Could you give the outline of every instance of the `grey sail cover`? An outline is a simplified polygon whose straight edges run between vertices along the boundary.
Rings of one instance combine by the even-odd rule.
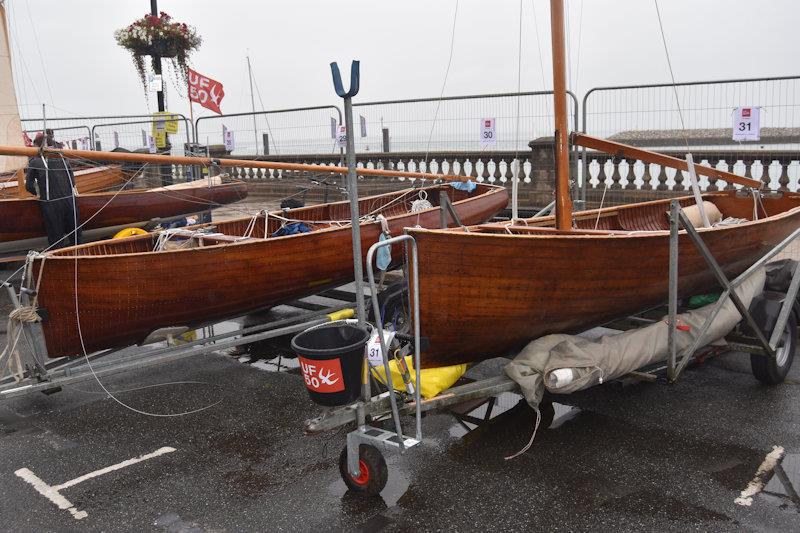
[[[519,385],[528,403],[535,407],[540,403],[545,390],[561,394],[572,393],[621,376],[651,364],[666,360],[668,353],[667,345],[668,333],[667,321],[663,320],[641,328],[590,340],[578,336],[558,334],[544,336],[529,343],[505,368],[506,374]],[[678,330],[675,337],[678,355],[690,347],[715,304],[710,305],[678,315],[678,323],[688,326],[688,331]],[[701,341],[700,346],[706,346],[721,339],[735,328],[741,316],[729,298]],[[763,291],[766,276],[763,267],[750,276],[736,291],[745,306],[749,306],[752,299]],[[573,380],[564,386],[548,386],[550,373],[560,369],[572,369]]]

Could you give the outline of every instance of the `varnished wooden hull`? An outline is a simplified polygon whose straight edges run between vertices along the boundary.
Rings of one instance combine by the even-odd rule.
[[[170,326],[190,326],[232,317],[315,293],[347,282],[353,278],[351,229],[346,226],[326,228],[308,233],[198,248],[160,252],[146,252],[154,237],[150,235],[117,241],[105,241],[47,255],[39,295],[39,306],[45,310],[47,318],[42,325],[50,357],[82,354],[76,319],[75,269],[77,265],[77,299],[84,342],[88,351],[140,343],[154,329]],[[456,195],[454,205],[462,221],[468,225],[485,221],[504,208],[508,200],[505,188],[480,186],[481,193],[468,198],[462,193]],[[391,233],[398,236],[408,226],[439,227],[441,209],[433,208],[424,211],[387,216]],[[347,204],[338,203],[291,211],[288,216],[302,216],[304,212],[320,214],[330,220],[340,220],[348,211]],[[379,239],[380,223],[361,224],[363,253]],[[231,228],[238,224],[240,235],[248,220],[217,224]],[[103,247],[114,247],[115,253],[106,255]],[[262,223],[253,234],[265,233]],[[395,249],[393,258],[401,258],[400,249]],[[43,262],[36,260],[34,267],[37,272]]]
[[[76,188],[80,194],[108,190],[121,184],[124,180],[124,174],[120,165],[113,165],[74,170]],[[11,174],[0,175],[0,199],[33,197],[24,189],[24,183],[19,183],[19,177],[16,172]]]
[[[81,223],[87,223],[82,227],[87,230],[145,222],[154,219],[165,218],[203,211],[240,200],[247,196],[246,184],[238,181],[209,187],[201,184],[197,187],[173,192],[154,189],[82,194],[77,199]],[[0,200],[0,243],[36,238],[46,235],[44,224],[38,199],[33,197]]]
[[[429,339],[430,347],[423,355],[424,366],[432,367],[479,360],[509,354],[531,340],[546,334],[574,332],[661,304],[666,301],[668,286],[669,232],[600,235],[586,234],[513,235],[509,234],[411,229],[419,250],[420,314],[422,334]],[[711,251],[729,275],[738,275],[800,225],[800,194],[786,194],[781,198],[764,200],[767,213],[781,213],[765,219],[734,226],[698,230]],[[686,235],[682,234],[680,240],[679,276],[681,295],[697,293],[714,285],[714,279],[696,248]],[[624,226],[620,230],[666,230],[667,201],[650,203],[638,212],[628,206],[618,209],[617,223]],[[722,211],[743,218],[753,210],[753,200],[720,193],[713,198],[722,205]],[[595,218],[591,216],[584,226],[592,229]]]

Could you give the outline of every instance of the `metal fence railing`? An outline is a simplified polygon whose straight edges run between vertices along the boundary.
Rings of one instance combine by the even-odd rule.
[[[587,134],[667,152],[686,153],[687,147],[693,152],[704,154],[704,162],[735,173],[760,179],[771,189],[786,188],[798,190],[800,139],[800,76],[779,77],[718,80],[692,82],[602,87],[591,88],[584,96],[582,104],[582,130]],[[610,168],[612,161],[604,160],[605,170],[598,167],[599,162],[584,151],[582,172],[590,175],[590,186],[603,188],[612,176],[619,177],[610,183],[629,189],[647,187],[649,172],[641,162],[630,162],[622,172]],[[761,137],[759,141],[736,141],[732,140],[733,114],[736,107],[760,108]],[[657,183],[670,189],[689,180],[677,176],[670,169]],[[706,189],[710,184],[704,177],[700,185]]]
[[[335,142],[335,132],[338,125],[343,123],[341,111],[337,106],[331,105],[320,106],[201,117],[195,121],[195,141],[202,145],[224,144],[223,129],[232,132],[233,149],[231,153],[235,155],[327,154],[339,151]]]
[[[153,120],[151,116],[148,120],[142,120],[102,123],[96,124],[91,127],[91,137],[95,140],[95,149],[110,150],[117,148],[123,148],[131,151],[148,147],[148,136],[152,136]],[[192,143],[193,135],[192,125],[188,118],[178,113],[171,113],[178,126],[177,132],[170,135],[170,143],[175,152],[183,153],[184,145]]]
[[[591,88],[581,102],[570,92],[569,126],[590,134],[683,157],[689,147],[697,162],[761,180],[769,190],[800,190],[800,76],[775,77]],[[541,91],[354,103],[354,137],[361,164],[378,167],[458,173],[489,181],[508,183],[513,161],[520,161],[523,184],[533,184],[536,191],[546,191],[551,181],[552,161],[547,143],[554,131],[552,91]],[[200,117],[193,124],[180,115],[180,132],[172,137],[172,146],[182,146],[185,138],[201,145],[224,145],[223,128],[232,133],[233,156],[269,156],[283,160],[306,160],[311,156],[338,163],[340,151],[335,142],[336,129],[343,121],[340,109],[335,104],[311,107]],[[582,163],[574,173],[584,195],[599,197],[605,190],[622,189],[639,195],[618,198],[619,202],[685,191],[689,179],[684,174],[640,162],[584,150]],[[132,150],[147,145],[141,130],[150,131],[152,115],[129,115],[46,119],[60,142],[77,142],[88,136],[106,150],[118,144]],[[735,107],[760,108],[762,138],[756,142],[735,142],[731,139]],[[494,118],[495,142],[488,145],[481,140],[483,121]],[[23,129],[33,134],[44,127],[43,119],[23,119]],[[701,179],[700,185],[707,190],[733,188],[729,184]]]
[[[75,149],[85,149],[89,150],[93,149],[91,145],[91,134],[90,129],[86,126],[68,126],[52,127],[48,122],[48,129],[53,129],[53,136],[56,141],[67,147]],[[36,134],[40,133],[42,129],[25,129],[24,132],[33,140]]]
[[[434,98],[354,103],[355,143],[357,152],[482,151],[505,151],[528,150],[528,143],[536,138],[553,136],[554,126],[552,91],[488,94]],[[495,119],[495,142],[488,146],[481,138],[484,119]],[[571,129],[578,125],[578,102],[574,94],[569,93],[571,105],[569,116]]]

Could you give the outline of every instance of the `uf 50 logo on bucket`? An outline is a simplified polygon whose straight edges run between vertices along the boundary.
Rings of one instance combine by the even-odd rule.
[[[345,387],[340,361],[338,358],[326,360],[310,360],[303,357],[299,357],[300,364],[305,382],[309,389],[321,393],[331,393],[343,391]]]

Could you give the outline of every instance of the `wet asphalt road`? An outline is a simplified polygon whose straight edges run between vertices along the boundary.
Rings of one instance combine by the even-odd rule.
[[[125,409],[101,392],[96,382],[85,382],[50,396],[39,394],[0,405],[0,529],[12,531],[259,531],[556,530],[799,530],[800,513],[788,494],[793,490],[773,479],[767,489],[776,495],[758,495],[750,508],[733,503],[774,444],[783,446],[788,454],[784,464],[788,482],[800,490],[798,408],[800,371],[795,368],[786,384],[771,389],[760,386],[751,375],[745,357],[728,355],[691,370],[676,386],[649,384],[620,389],[608,385],[563,399],[573,407],[558,406],[554,428],[540,432],[532,449],[512,462],[503,459],[526,444],[534,423],[530,410],[508,394],[500,402],[505,411],[486,425],[468,432],[448,412],[425,417],[425,442],[403,456],[388,456],[390,481],[380,498],[365,499],[347,492],[336,467],[345,434],[303,435],[302,421],[319,413],[308,400],[299,374],[264,372],[230,357],[211,355],[104,380],[105,385],[130,407],[165,414],[216,404],[200,413],[179,417],[148,417]],[[94,478],[62,490],[63,496],[89,516],[79,521],[43,497],[13,472],[26,467],[51,486],[167,446],[177,450]],[[472,371],[475,376],[494,373],[499,365],[487,364]]]

